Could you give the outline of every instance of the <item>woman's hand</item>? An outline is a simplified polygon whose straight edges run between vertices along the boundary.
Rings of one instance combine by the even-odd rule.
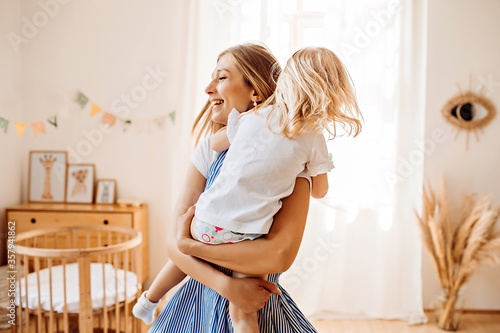
[[[179,250],[184,253],[183,248],[184,250],[189,243],[189,240],[192,241],[190,229],[191,227],[191,222],[194,216],[195,209],[195,205],[193,205],[183,214],[178,217],[176,221],[177,225],[176,230],[177,228],[177,235],[176,239]]]
[[[228,278],[228,282],[225,287],[221,295],[226,298],[245,313],[249,314],[257,312],[259,309],[263,308],[272,293],[277,295],[281,295],[281,292],[274,283],[258,278]]]

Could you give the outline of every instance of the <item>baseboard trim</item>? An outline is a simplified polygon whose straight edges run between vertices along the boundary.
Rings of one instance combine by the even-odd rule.
[[[463,313],[484,314],[500,314],[500,309],[462,309]],[[433,312],[434,310],[435,309],[429,308],[424,308],[424,312]]]

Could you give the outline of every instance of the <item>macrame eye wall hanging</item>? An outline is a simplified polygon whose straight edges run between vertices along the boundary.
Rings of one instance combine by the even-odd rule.
[[[494,118],[496,115],[496,109],[491,100],[481,93],[484,87],[483,85],[479,91],[480,92],[473,92],[470,87],[468,91],[463,92],[457,84],[460,93],[449,100],[443,107],[441,111],[442,115],[447,122],[454,127],[457,132],[455,136],[455,141],[463,130],[466,134],[466,150],[468,150],[470,133],[473,132],[476,138],[476,141],[479,142],[478,130],[483,134],[483,128],[487,126]]]

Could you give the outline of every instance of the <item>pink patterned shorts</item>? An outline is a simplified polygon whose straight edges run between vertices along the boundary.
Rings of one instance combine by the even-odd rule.
[[[225,244],[238,242],[246,240],[254,240],[262,236],[264,234],[243,233],[239,233],[215,226],[200,220],[193,218],[191,225],[191,233],[193,238],[198,240],[201,242],[209,244]]]

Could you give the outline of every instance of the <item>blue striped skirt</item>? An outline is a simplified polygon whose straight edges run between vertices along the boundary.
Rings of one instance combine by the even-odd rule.
[[[233,333],[228,307],[228,301],[216,292],[191,278],[174,294],[155,321],[149,332],[163,332],[172,333],[183,332],[200,333]],[[315,329],[305,317],[290,296],[278,282],[280,274],[269,274],[268,280],[275,283],[282,292],[280,296],[272,294],[264,307],[258,313],[258,320],[261,333],[316,333]],[[232,271],[220,267],[215,267],[230,276]]]

